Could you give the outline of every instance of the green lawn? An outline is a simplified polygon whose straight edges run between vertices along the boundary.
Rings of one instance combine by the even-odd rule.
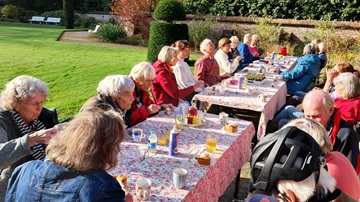
[[[108,75],[115,74],[128,74],[133,66],[142,61],[146,61],[147,52],[143,50],[122,49],[118,48],[56,41],[66,28],[59,26],[13,23],[0,22],[0,85],[1,91],[4,87],[4,84],[17,76],[25,74],[39,78],[48,84],[51,92],[45,107],[51,108],[53,107],[57,108],[60,120],[64,120],[75,115],[85,101],[96,93],[96,89],[98,82]],[[193,60],[197,59],[199,55],[191,56]]]
[[[128,74],[133,66],[141,61],[145,61],[147,52],[142,50],[119,49],[119,48],[62,42],[56,40],[65,29],[64,27],[29,24],[5,23],[0,21],[0,56],[1,60],[0,69],[1,74],[0,79],[0,85],[2,90],[5,83],[19,75],[26,74],[39,78],[48,84],[51,91],[48,101],[45,106],[50,108],[54,107],[58,109],[60,121],[75,115],[83,103],[90,97],[95,95],[98,82],[107,75],[114,74]]]

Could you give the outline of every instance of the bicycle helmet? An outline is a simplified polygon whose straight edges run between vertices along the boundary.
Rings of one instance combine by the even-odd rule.
[[[251,164],[251,178],[252,188],[261,191],[270,193],[278,180],[289,180],[300,181],[305,179],[309,176],[324,163],[325,160],[322,156],[322,150],[316,141],[307,133],[293,126],[294,127],[287,127],[276,132],[267,135],[261,140],[257,144],[252,152],[250,164]]]

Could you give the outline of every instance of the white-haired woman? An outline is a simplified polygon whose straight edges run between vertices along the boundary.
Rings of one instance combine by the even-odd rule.
[[[335,100],[335,107],[341,111],[341,117],[350,124],[353,125],[360,120],[360,84],[359,77],[353,73],[345,72],[347,73],[342,73],[334,79],[335,90],[338,96]]]
[[[257,35],[255,34],[251,36],[251,38],[250,45],[248,47],[251,55],[252,54],[254,56],[254,60],[259,59],[259,51],[257,45],[260,39],[261,38]]]
[[[324,155],[325,161],[326,159],[327,170],[330,175],[335,178],[336,182],[336,188],[341,190],[355,199],[360,200],[360,183],[355,171],[351,163],[342,153],[337,151],[333,151],[333,147],[330,138],[327,134],[327,132],[323,126],[316,121],[311,119],[302,118],[296,119],[288,123],[283,127],[291,126],[295,126],[311,135],[320,146]],[[342,175],[346,172],[346,178]]]
[[[249,47],[251,40],[251,35],[249,34],[245,34],[244,36],[243,43],[242,43],[238,46],[238,50],[241,55],[243,56],[242,63],[242,68],[246,67],[251,63],[252,63],[254,59],[254,55],[251,54],[249,48]]]
[[[173,47],[168,46],[164,46],[158,55],[158,59],[153,65],[156,72],[156,76],[153,82],[151,87],[154,99],[158,105],[165,104],[171,104],[178,107],[179,99],[183,99],[191,94],[194,94],[195,90],[196,89],[203,85],[203,81],[197,81],[194,85],[180,90],[178,89],[175,75],[170,67],[176,65],[178,59],[177,54],[178,56],[178,51]]]
[[[134,82],[127,76],[123,75],[109,75],[99,82],[97,89],[97,95],[93,96],[86,102],[84,104],[80,110],[81,112],[85,109],[97,107],[104,104],[107,104],[113,107],[115,111],[117,111],[125,120],[126,125],[130,124],[130,114],[126,116],[126,111],[130,109],[132,104],[134,100],[133,94],[135,86]]]
[[[239,49],[237,49],[240,43],[240,41],[238,37],[236,36],[231,36],[230,39],[231,43],[230,44],[230,52],[229,50],[228,55],[230,60],[234,59],[239,56],[241,55],[238,50]]]
[[[9,179],[14,169],[18,166],[26,162],[34,159],[43,160],[45,156],[45,146],[52,137],[58,131],[53,127],[57,122],[57,117],[55,113],[42,107],[49,94],[49,90],[46,84],[40,80],[34,77],[26,75],[22,75],[15,78],[7,83],[5,89],[2,91],[0,99],[0,157],[0,201],[4,200],[5,194]]]
[[[133,95],[135,97],[130,110],[127,110],[126,114],[130,113],[130,124],[127,126],[129,127],[145,120],[150,116],[155,114],[161,109],[174,108],[172,104],[167,104],[157,105],[150,97],[148,90],[150,87],[152,82],[156,76],[155,70],[149,62],[141,62],[134,66],[131,70],[130,74],[130,78],[134,81],[135,85],[135,89]]]
[[[309,92],[314,86],[315,80],[318,76],[320,72],[320,59],[316,53],[316,46],[310,43],[304,47],[303,56],[298,59],[295,67],[291,71],[287,72],[280,72],[280,74],[283,78],[287,80],[286,82],[287,86],[287,90],[289,94],[293,94],[298,91]]]
[[[205,39],[201,42],[200,46],[200,50],[204,55],[195,62],[194,67],[195,68],[194,75],[198,80],[203,80],[205,84],[206,85],[211,86],[220,82],[221,82],[220,71],[219,66],[217,62],[214,57],[216,50],[215,51],[215,46],[213,43],[210,39]]]

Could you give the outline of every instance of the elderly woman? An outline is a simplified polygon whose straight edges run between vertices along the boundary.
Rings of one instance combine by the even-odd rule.
[[[153,82],[151,87],[153,95],[157,104],[161,105],[162,104],[171,104],[178,107],[179,99],[183,99],[191,94],[194,95],[195,90],[204,84],[202,83],[204,82],[198,81],[192,86],[179,90],[177,86],[175,74],[172,71],[171,66],[175,66],[178,60],[178,52],[175,48],[168,46],[164,46],[158,55],[158,59],[153,65],[156,72],[156,76]]]
[[[287,88],[289,94],[293,94],[297,91],[301,91],[306,92],[310,91],[314,86],[315,80],[318,76],[320,72],[320,59],[316,53],[316,46],[310,43],[304,47],[303,56],[299,58],[295,67],[291,71],[287,72],[280,72],[280,75],[286,80]]]
[[[251,54],[249,50],[249,46],[251,41],[251,35],[249,34],[245,34],[247,35],[244,35],[243,43],[242,43],[238,46],[238,50],[241,55],[243,56],[242,61],[242,68],[248,67],[247,66],[251,63],[252,63],[254,59],[254,55]]]
[[[241,55],[238,50],[238,48],[237,50],[239,44],[240,44],[239,38],[237,36],[234,36],[230,37],[230,42],[231,40],[230,47],[231,48],[230,51],[229,50],[228,54],[230,60],[237,58],[236,57]]]
[[[331,176],[335,178],[336,182],[336,188],[341,190],[355,199],[360,200],[360,183],[355,171],[351,163],[342,153],[337,151],[333,151],[333,147],[330,138],[327,134],[327,132],[323,126],[316,121],[311,119],[301,118],[302,119],[297,119],[290,122],[283,127],[294,126],[304,131],[314,138],[321,148],[325,158],[328,172]],[[346,178],[343,177],[344,173],[346,173]]]
[[[190,51],[189,42],[186,40],[179,40],[172,44],[173,45],[171,46],[176,48],[178,52],[178,60],[175,66],[172,67],[177,81],[178,88],[181,89],[187,88],[187,87],[195,85],[198,80],[195,78],[190,69],[190,67],[184,60],[188,58],[189,56]],[[199,88],[195,89],[195,92],[202,92],[203,90],[202,88]]]
[[[261,38],[257,35],[255,34],[251,36],[251,38],[250,45],[248,46],[250,53],[250,54],[254,56],[254,60],[260,59],[259,58],[259,51],[257,45],[260,39]]]
[[[43,201],[125,201],[125,193],[117,181],[105,171],[115,168],[118,162],[117,155],[120,151],[120,144],[126,137],[125,128],[122,117],[109,106],[107,110],[95,107],[90,109],[86,109],[80,112],[68,123],[66,128],[52,139],[46,149],[47,161],[31,161],[16,168],[10,180],[6,195],[6,201],[39,201],[40,198]],[[126,199],[132,199],[131,195],[127,195]]]
[[[130,73],[130,78],[134,81],[135,85],[135,89],[133,94],[134,100],[132,104],[131,109],[126,111],[126,117],[130,116],[130,124],[127,126],[129,127],[143,121],[150,116],[156,114],[160,109],[173,108],[173,104],[167,104],[157,105],[150,97],[148,91],[150,87],[153,80],[155,79],[156,75],[155,71],[151,64],[147,62],[141,62],[133,67]]]
[[[334,79],[335,90],[338,96],[335,100],[335,107],[341,111],[341,115],[342,119],[346,120],[349,124],[354,125],[358,121],[360,121],[360,84],[359,77],[351,73],[342,73]]]
[[[220,72],[218,64],[214,57],[215,53],[215,46],[211,40],[209,39],[205,39],[201,42],[200,46],[200,50],[204,55],[195,62],[194,67],[195,68],[194,75],[198,80],[200,80],[204,81],[205,85],[210,86],[211,86],[220,82],[221,82]]]
[[[243,56],[238,56],[234,59],[231,62],[229,59],[228,54],[231,48],[230,46],[231,42],[228,38],[223,38],[219,40],[218,46],[219,48],[214,57],[215,57],[216,60],[220,68],[220,75],[222,79],[225,79],[231,76],[232,73],[237,69],[239,65],[239,61],[241,61],[242,57]]]
[[[111,105],[114,109],[116,111],[125,119],[125,124],[130,125],[130,113],[126,116],[126,111],[130,109],[134,100],[133,94],[135,86],[134,82],[128,77],[123,75],[109,75],[99,82],[97,89],[97,95],[92,97],[86,102],[84,104],[80,110],[81,111],[85,109],[96,107],[100,104],[107,104]]]
[[[15,78],[6,84],[5,88],[1,94],[0,99],[0,171],[1,175],[0,182],[0,201],[4,201],[5,193],[9,179],[14,169],[18,166],[26,162],[34,159],[43,160],[45,156],[45,145],[57,131],[55,128],[52,128],[57,122],[56,114],[42,107],[49,93],[49,90],[46,84],[40,80],[31,76],[23,75]]]

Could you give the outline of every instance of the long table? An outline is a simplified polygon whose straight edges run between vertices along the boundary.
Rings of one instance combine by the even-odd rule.
[[[255,129],[252,122],[230,118],[229,121],[239,125],[238,131],[234,133],[226,132],[223,128],[217,115],[209,114],[205,114],[206,121],[204,125],[196,127],[183,126],[180,135],[178,146],[179,153],[173,157],[168,155],[168,146],[158,146],[157,154],[151,154],[144,161],[142,158],[147,147],[147,139],[144,139],[139,143],[134,142],[130,136],[121,146],[121,152],[118,156],[119,163],[117,167],[108,173],[115,176],[120,174],[128,176],[128,184],[136,202],[135,189],[135,184],[136,180],[142,177],[148,178],[152,181],[151,196],[148,201],[217,201],[236,176],[243,165],[248,161],[251,154],[251,141],[255,133]],[[142,128],[148,136],[153,129],[159,138],[165,133],[172,128],[175,122],[173,112],[169,115],[160,114],[136,125],[132,128]],[[206,142],[206,135],[209,133],[214,134],[218,137],[217,150],[213,153],[209,153],[211,160],[211,165],[207,166],[199,165],[195,157],[205,152]],[[180,189],[176,189],[173,184],[172,177],[173,170],[178,167],[186,168],[188,172],[185,188]]]
[[[224,84],[220,83],[214,86],[215,91],[210,94],[206,91],[196,94],[193,99],[194,100],[211,104],[239,109],[243,109],[260,112],[259,123],[257,133],[257,139],[260,140],[265,135],[267,122],[272,119],[273,119],[276,112],[283,107],[286,101],[287,89],[286,84],[284,81],[276,79],[277,73],[275,73],[276,68],[281,71],[291,71],[296,64],[297,57],[286,57],[286,59],[279,59],[274,61],[274,65],[265,65],[262,61],[258,61],[253,64],[252,67],[248,67],[238,72],[245,75],[249,73],[257,73],[259,66],[264,66],[266,71],[265,75],[266,79],[260,83],[247,83],[247,86],[242,89],[238,89],[237,80],[233,77],[227,79],[227,83],[231,83],[225,88],[225,94],[220,96],[220,90]],[[265,102],[263,102],[257,97],[261,94],[266,94],[267,98]],[[247,92],[246,88],[250,88],[253,92]]]

